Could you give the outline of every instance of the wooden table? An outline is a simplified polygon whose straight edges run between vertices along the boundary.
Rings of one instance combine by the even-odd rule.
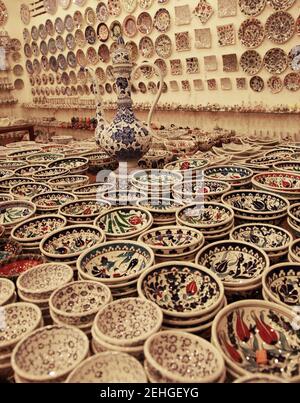
[[[35,139],[34,130],[34,126],[31,124],[26,124],[22,125],[19,125],[3,127],[0,127],[0,135],[3,134],[12,132],[27,131],[29,134],[29,139],[32,141],[36,140]]]

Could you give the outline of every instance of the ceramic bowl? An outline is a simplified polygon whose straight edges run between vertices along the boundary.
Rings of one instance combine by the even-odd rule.
[[[218,201],[223,194],[231,190],[231,185],[225,182],[213,180],[185,180],[181,183],[174,184],[172,190],[173,197],[177,200],[182,201],[186,203],[198,202],[211,201]]]
[[[110,211],[103,213],[98,217],[94,220],[94,225],[104,230],[109,240],[110,239],[130,239],[138,236],[142,232],[146,230],[152,226],[153,220],[151,213],[146,210],[142,208],[136,207],[119,207],[110,210]]]
[[[59,159],[50,163],[48,166],[50,168],[62,168],[67,169],[69,170],[71,174],[76,174],[84,172],[88,169],[89,164],[89,160],[87,158],[83,157],[69,157],[67,158]]]
[[[17,286],[18,290],[29,296],[29,294],[33,298],[41,299],[45,299],[50,298],[52,292],[61,286],[66,284],[72,281],[74,273],[72,268],[64,264],[52,263],[45,263],[28,270],[24,273],[19,276],[17,280]]]
[[[293,222],[299,226],[300,226],[300,203],[298,203],[291,205],[288,209],[288,215],[291,220],[292,224]]]
[[[275,171],[286,172],[300,172],[300,162],[296,161],[281,161],[273,164],[273,167]]]
[[[43,215],[24,221],[20,224],[14,227],[11,233],[12,239],[23,244],[30,243],[28,244],[37,243],[42,239],[51,232],[65,227],[67,222],[66,218],[59,215],[50,214],[48,215]]]
[[[178,182],[181,182],[183,178],[181,174],[178,172],[167,170],[143,170],[135,172],[132,176],[131,181],[132,185],[138,189],[143,191],[150,192],[150,194],[157,193],[162,193],[160,192],[171,194],[171,189],[174,184]]]
[[[48,184],[54,189],[61,190],[71,190],[80,186],[88,185],[89,181],[89,177],[85,175],[65,175],[67,176],[62,176],[58,177],[48,180]]]
[[[95,318],[94,325],[94,330],[100,339],[105,341],[110,344],[120,346],[129,347],[143,344],[148,337],[160,330],[163,319],[163,314],[160,308],[153,302],[139,298],[125,298],[110,303],[104,307],[100,309]]]
[[[31,202],[35,204],[37,209],[40,211],[56,211],[63,205],[69,202],[71,202],[77,200],[77,197],[71,193],[62,191],[54,191],[52,192],[47,192],[41,195],[34,196],[31,200]]]
[[[0,189],[1,193],[9,193],[11,187],[12,187],[18,184],[32,182],[34,180],[28,177],[19,177],[15,176],[17,177],[12,177],[8,178],[0,179]]]
[[[298,222],[299,221],[292,220],[289,216],[287,219],[287,224],[288,224],[290,228],[292,233],[293,233],[296,238],[299,238],[300,236],[300,226]]]
[[[20,255],[22,251],[22,245],[10,238],[6,238],[4,237],[0,239],[0,263],[4,260],[9,259],[7,258],[12,257]]]
[[[147,198],[141,199],[137,201],[137,206],[145,209],[149,211],[153,218],[153,224],[161,225],[174,224],[176,223],[176,218],[175,214],[178,209],[184,205],[182,202],[173,199],[167,198],[155,197],[153,198]]]
[[[75,369],[72,372],[67,378],[66,383],[147,383],[147,377],[143,368],[138,360],[128,354],[113,352],[103,352],[89,358],[84,361]]]
[[[178,226],[164,226],[151,229],[143,233],[138,239],[139,242],[143,242],[153,249],[155,255],[173,256],[175,257],[178,255],[192,252],[195,249],[201,247],[204,243],[204,237],[201,232],[193,228]]]
[[[226,287],[239,287],[256,286],[261,280],[263,272],[269,267],[269,259],[266,253],[261,249],[249,243],[238,241],[228,241],[224,240],[210,244],[199,251],[198,255],[196,257],[196,263],[205,267],[217,275],[221,279],[226,291]]]
[[[13,196],[8,193],[0,193],[0,202],[8,201],[12,201],[14,199]]]
[[[252,181],[253,187],[265,190],[274,191],[278,194],[282,195],[286,197],[295,197],[299,198],[300,192],[300,175],[295,173],[289,172],[276,172],[264,172],[253,176]]]
[[[253,383],[257,384],[258,383],[262,383],[266,384],[273,383],[285,383],[285,381],[278,377],[272,375],[258,374],[252,374],[254,375],[249,375],[242,377],[240,377],[233,382],[234,383],[239,383],[244,384]]]
[[[262,283],[264,292],[267,298],[271,301],[289,308],[295,307],[300,305],[300,264],[294,263],[283,263],[272,266],[263,274]]]
[[[289,255],[291,259],[290,260],[294,262],[300,263],[300,240],[298,239],[296,239],[289,247]]]
[[[47,181],[51,179],[60,177],[61,176],[65,176],[69,175],[70,171],[68,169],[62,168],[49,168],[45,167],[45,169],[42,169],[36,172],[32,175],[33,179],[37,181]]]
[[[201,172],[201,170],[209,165],[209,161],[205,159],[189,158],[187,159],[180,159],[174,162],[169,163],[164,166],[165,171],[166,170],[175,171],[180,171],[184,176],[187,171],[189,173],[199,171]]]
[[[47,166],[43,164],[31,164],[29,165],[21,166],[14,171],[14,174],[18,176],[29,177],[33,177],[34,174],[42,170],[47,168]]]
[[[96,183],[88,185],[87,185],[76,188],[73,191],[74,195],[76,195],[79,199],[96,198],[97,194],[107,191],[111,190],[112,189],[114,185],[110,183]]]
[[[103,231],[91,225],[80,224],[80,225],[69,226],[52,232],[40,242],[40,249],[43,255],[49,258],[56,258],[70,259],[78,257],[83,251],[105,240],[105,235]]]
[[[26,157],[26,161],[31,164],[31,163],[35,164],[36,163],[46,164],[47,165],[52,162],[60,159],[64,158],[64,154],[60,153],[56,153],[49,152],[45,153],[39,153]]]
[[[115,284],[126,283],[132,280],[136,280],[137,277],[154,263],[154,254],[151,248],[138,242],[125,240],[123,241],[116,241],[106,242],[82,253],[77,262],[77,267],[79,275],[86,279],[95,280],[111,285]]]
[[[41,310],[35,305],[21,302],[14,303],[1,307],[1,318],[2,324],[0,328],[0,354],[10,354],[12,349],[17,343],[20,340],[27,334],[38,328],[41,324],[42,316]]]
[[[214,273],[203,267],[189,262],[169,261],[151,267],[143,273],[139,278],[137,286],[139,296],[156,303],[162,310],[167,315],[180,318],[188,318],[199,317],[212,311],[220,304],[224,297],[224,288],[220,279]]]
[[[5,278],[16,279],[19,275],[27,270],[40,264],[44,263],[44,259],[41,255],[29,254],[20,254],[22,255],[12,256],[6,259],[3,259],[0,263],[0,275]]]
[[[111,191],[104,192],[100,194],[100,197],[104,200],[108,201],[112,206],[117,206],[136,205],[139,200],[142,199],[146,198],[146,193],[138,191],[139,190],[126,190],[122,191],[109,190]]]
[[[89,349],[89,342],[87,336],[80,330],[74,327],[53,325],[41,328],[23,338],[13,350],[11,363],[15,373],[26,380],[33,382],[64,381],[70,372],[75,368],[87,357]],[[51,355],[48,354],[51,350]]]
[[[27,201],[9,201],[0,203],[0,224],[5,227],[6,231],[10,229],[15,225],[30,218],[34,215],[36,211],[36,207],[34,203]]]
[[[10,280],[4,278],[0,278],[0,306],[3,306],[10,303],[14,298],[15,291],[15,287],[14,283]]]
[[[111,205],[108,201],[100,200],[81,199],[77,201],[71,202],[65,204],[59,208],[59,214],[63,216],[67,219],[69,224],[89,223],[93,223],[96,217],[102,213],[110,209]]]
[[[294,382],[299,382],[300,378],[299,358],[300,352],[300,342],[297,336],[297,327],[291,325],[297,322],[297,314],[293,311],[276,304],[264,301],[256,300],[246,300],[233,303],[222,309],[215,318],[212,327],[212,342],[221,352],[225,360],[227,367],[231,369],[240,376],[263,373],[269,375],[277,375],[281,378]]]
[[[36,154],[36,153],[40,152],[40,148],[36,147],[29,148],[21,147],[24,149],[13,151],[11,151],[7,153],[7,157],[8,159],[17,160],[26,160],[26,156],[27,157],[30,155]]]
[[[205,178],[211,180],[218,180],[225,181],[233,186],[238,185],[244,184],[250,181],[253,175],[253,171],[248,168],[236,166],[225,165],[223,166],[216,166],[204,169],[203,173]]]
[[[216,348],[209,342],[195,335],[184,332],[170,330],[157,333],[150,337],[146,342],[144,348],[144,353],[146,358],[150,365],[160,372],[164,376],[171,380],[172,383],[176,382],[185,383],[212,383],[219,379],[225,370],[224,360]]]
[[[54,291],[51,296],[49,301],[50,313],[54,312],[56,318],[60,321],[66,324],[75,326],[90,323],[92,323],[97,312],[104,306],[110,302],[112,298],[110,290],[106,285],[92,281],[77,281],[62,286]]]

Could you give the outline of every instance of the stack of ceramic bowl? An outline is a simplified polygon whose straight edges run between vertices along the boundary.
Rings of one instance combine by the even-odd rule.
[[[9,235],[14,226],[19,223],[28,219],[34,215],[36,211],[36,206],[32,202],[26,201],[8,201],[6,202],[2,202],[0,206],[0,223],[5,229],[5,235]]]
[[[273,224],[274,225],[278,225],[285,219],[289,205],[289,202],[285,198],[270,192],[255,190],[239,190],[226,193],[222,197],[222,202],[226,205],[231,207],[234,213],[236,225],[249,222]]]
[[[92,342],[92,348],[94,352],[98,352],[108,350],[116,351],[130,354],[140,359],[143,357],[144,344],[147,339],[154,334],[159,331],[162,325],[163,318],[163,314],[159,307],[154,303],[140,298],[125,298],[110,303],[101,309],[96,316],[94,322],[92,330],[93,341]]]
[[[276,163],[275,164],[274,162],[273,167],[275,171],[286,172],[299,172],[300,170],[300,161],[281,161]]]
[[[60,159],[64,158],[64,154],[60,153],[46,152],[42,152],[26,157],[26,161],[30,164],[45,164],[47,165],[52,162]]]
[[[15,151],[11,151],[7,153],[7,157],[8,159],[17,160],[27,160],[25,159],[29,156],[40,152],[40,148],[36,143],[34,146],[29,148],[29,147],[25,149],[25,145],[24,147],[23,145],[21,149],[16,149]]]
[[[269,302],[258,300],[246,300],[231,304],[221,310],[215,318],[212,327],[212,332],[211,341],[221,352],[225,361],[227,372],[234,378],[239,378],[243,376],[256,374],[275,374],[284,380],[296,383],[300,381],[300,371],[299,367],[300,357],[300,344],[298,327],[290,325],[297,322],[297,314],[290,309],[285,308],[280,305]]]
[[[231,190],[231,185],[225,182],[213,180],[188,180],[181,183],[175,184],[172,188],[172,193],[175,200],[182,201],[186,203],[199,202],[208,201],[212,201],[219,202],[223,194]]]
[[[61,286],[70,282],[73,278],[73,271],[71,267],[61,263],[46,263],[34,267],[21,274],[17,280],[17,289],[20,300],[36,304],[41,310],[43,315],[44,323],[49,324],[51,320],[49,309],[49,299],[52,292]]]
[[[87,158],[83,157],[68,157],[51,162],[48,166],[50,168],[62,168],[67,169],[69,170],[71,174],[81,174],[87,171],[89,166],[89,161]]]
[[[83,153],[82,156],[86,157],[89,161],[89,171],[92,172],[97,173],[102,170],[109,170],[114,171],[118,166],[118,162],[107,154],[100,151],[97,152],[93,152]]]
[[[59,208],[65,204],[73,201],[77,200],[77,197],[71,193],[62,191],[52,191],[54,192],[49,192],[39,195],[32,197],[31,202],[36,206],[38,213],[42,214],[58,212]]]
[[[225,241],[214,242],[201,250],[196,257],[196,263],[205,267],[219,277],[224,286],[226,297],[232,300],[236,298],[249,298],[256,295],[261,288],[262,276],[264,271],[269,268],[269,259],[266,253],[261,249],[249,243],[238,241]]]
[[[74,369],[67,379],[66,383],[139,383],[146,383],[148,382],[146,374],[142,365],[137,359],[130,355],[125,353],[110,351],[99,353],[87,359]],[[100,367],[102,371],[98,371]]]
[[[13,351],[11,361],[16,383],[59,383],[64,382],[72,370],[76,368],[82,361],[86,359],[89,353],[89,341],[85,333],[73,326],[62,326],[55,325],[44,327],[33,332],[23,338],[16,346]],[[51,356],[49,354],[50,350]]]
[[[42,169],[36,172],[32,175],[32,178],[37,181],[43,181],[47,182],[51,179],[57,178],[61,176],[64,176],[69,175],[70,171],[64,168],[47,168],[46,166],[46,169]]]
[[[178,225],[191,227],[197,229],[202,232],[206,241],[212,241],[227,238],[233,227],[234,219],[234,213],[232,209],[219,203],[208,202],[206,203],[193,203],[179,209],[176,213],[176,219]]]
[[[0,378],[8,378],[13,372],[11,366],[11,358],[12,352],[17,343],[27,334],[33,331],[43,325],[42,320],[42,315],[40,310],[36,305],[27,303],[20,302],[18,303],[14,303],[1,307],[0,345]]]
[[[13,303],[16,301],[17,296],[15,290],[15,286],[13,282],[11,280],[3,278],[0,277],[0,306],[2,306]]]
[[[289,247],[288,259],[291,263],[292,262],[300,263],[300,239],[296,239]]]
[[[216,314],[226,303],[224,296],[224,288],[220,279],[211,271],[202,266],[197,265],[189,262],[171,261],[153,266],[143,272],[138,281],[138,293],[140,297],[145,298],[157,304],[162,310],[164,314],[163,325],[164,329],[176,329],[191,333],[199,333],[204,337],[209,337],[212,321]]]
[[[19,243],[22,247],[22,250],[26,253],[39,253],[39,244],[42,239],[51,232],[62,228],[66,226],[67,221],[65,217],[58,215],[50,214],[48,215],[43,215],[24,221],[13,228],[11,235],[12,239]]]
[[[179,331],[169,330],[156,333],[147,340],[144,347],[144,356],[145,354],[144,368],[151,383],[224,383],[226,376],[226,372],[224,360],[221,354],[212,344],[200,337],[183,331]],[[201,363],[198,361],[201,356]]]
[[[171,225],[176,224],[176,211],[185,204],[181,203],[183,202],[178,201],[168,198],[163,198],[157,197],[151,198],[145,198],[137,201],[137,206],[145,209],[149,211],[153,218],[153,224],[158,226]]]
[[[164,226],[151,229],[143,233],[138,239],[138,241],[147,244],[153,251],[155,255],[155,259],[157,263],[170,260],[175,260],[194,261],[195,255],[204,244],[205,240],[203,234],[199,231],[191,227],[175,226]]]
[[[111,190],[113,188],[113,184],[109,183],[94,183],[92,184],[83,186],[76,188],[73,190],[73,194],[79,198],[80,199],[96,199],[98,194],[104,192]]]
[[[68,325],[77,327],[90,337],[91,335],[91,330],[95,316],[100,309],[107,304],[112,301],[112,294],[107,286],[98,282],[84,280],[86,281],[78,281],[63,285],[54,291],[51,296],[49,302],[50,312],[53,322],[59,325]]]
[[[237,166],[223,165],[225,166],[216,166],[204,169],[203,173],[205,178],[211,180],[225,181],[226,183],[230,184],[233,189],[247,188],[251,186],[251,179],[253,175],[253,171],[249,168]]]
[[[300,289],[299,285],[300,273],[300,263],[288,263],[284,263],[278,264],[271,267],[263,274],[262,282],[263,290],[263,296],[266,301],[274,302],[275,303],[291,309],[296,308],[297,310],[300,305]]]
[[[267,254],[272,264],[276,263],[281,259],[285,258],[288,252],[288,249],[293,240],[292,234],[286,230],[280,227],[274,226],[267,223],[266,224],[256,223],[249,223],[239,226],[235,227],[230,234],[230,239],[237,241],[241,241],[250,243],[264,250]]]
[[[111,205],[108,201],[100,200],[80,199],[80,200],[67,203],[62,206],[59,210],[59,214],[66,218],[69,225],[74,225],[82,223],[87,224],[93,224],[94,220],[101,214],[106,211],[110,209]]]
[[[135,206],[139,200],[147,198],[146,197],[146,193],[142,192],[139,191],[134,188],[131,190],[112,190],[101,193],[98,193],[99,197],[104,200],[105,200],[110,203],[113,207],[131,205]]]
[[[76,267],[76,262],[80,254],[85,250],[94,246],[95,245],[105,241],[105,235],[102,230],[91,225],[79,224],[78,225],[70,226],[52,232],[40,242],[40,252],[51,262],[59,262],[68,264],[72,266]]]
[[[288,217],[287,221],[289,226],[296,237],[300,237],[300,203],[295,203],[297,204],[294,204],[288,208]]]
[[[6,178],[0,179],[0,192],[3,193],[9,193],[11,187],[12,187],[18,184],[31,182],[35,181],[31,178],[27,177],[8,177],[10,178]]]
[[[13,196],[15,200],[30,200],[33,196],[45,193],[46,192],[53,191],[51,187],[43,183],[35,182],[26,182],[24,183],[18,184],[10,188],[10,192],[9,193]]]
[[[45,262],[45,259],[39,254],[21,254],[19,255],[15,255],[8,257],[5,259],[1,260],[0,264],[0,268],[1,276],[15,281],[19,275],[33,267],[41,264]]]
[[[142,272],[153,265],[154,261],[154,254],[152,250],[149,246],[133,241],[111,241],[97,246],[87,251],[82,253],[77,262],[78,275],[80,279],[98,281],[107,285],[110,289],[114,299],[132,296],[136,296],[137,290],[137,282],[138,278]]]
[[[72,191],[75,188],[86,185],[89,183],[89,177],[85,175],[78,175],[73,174],[75,175],[68,175],[56,177],[49,180],[48,181],[48,185],[50,185],[53,189],[60,190]]]
[[[139,235],[151,227],[153,222],[153,217],[147,210],[139,207],[132,207],[127,206],[123,207],[118,207],[103,213],[95,219],[94,224],[95,227],[103,229],[106,234],[108,240],[122,240],[137,239]]]
[[[30,164],[32,165],[28,165],[22,166],[18,168],[14,171],[14,174],[18,176],[29,177],[31,177],[36,173],[42,170],[47,168],[47,166],[42,164]]]

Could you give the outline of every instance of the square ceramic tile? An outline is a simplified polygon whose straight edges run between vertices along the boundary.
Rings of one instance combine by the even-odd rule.
[[[221,85],[221,89],[224,90],[230,90],[232,89],[232,85],[231,80],[230,78],[222,78],[220,79]]]
[[[185,32],[175,33],[176,50],[179,52],[183,51],[187,51],[191,50],[191,46],[189,32],[187,31]]]
[[[209,79],[207,80],[208,90],[217,90],[217,83],[216,79]]]
[[[210,3],[206,0],[200,0],[196,6],[193,12],[200,20],[202,24],[205,24],[209,19],[212,15],[214,11]]]
[[[237,12],[237,0],[218,0],[218,16],[221,18],[227,17],[236,16]]]
[[[196,74],[200,72],[200,70],[198,58],[194,57],[191,57],[186,59],[186,70],[187,74]]]
[[[211,43],[212,41],[211,36],[211,32],[210,28],[204,28],[202,29],[196,29],[194,30],[195,34],[195,48],[200,49],[206,49],[211,48]]]
[[[223,71],[226,72],[234,72],[238,71],[238,62],[237,55],[235,54],[225,54],[227,55],[222,55],[223,65]]]
[[[246,78],[242,77],[238,77],[240,78],[236,78],[236,85],[237,89],[245,90],[247,87],[247,82]]]
[[[185,91],[191,91],[190,82],[188,80],[184,80],[181,82],[182,86],[182,90]]]
[[[205,70],[208,71],[216,71],[218,67],[217,63],[217,59],[216,56],[212,55],[213,56],[205,56],[204,58],[204,62]]]
[[[172,75],[181,75],[183,74],[183,70],[182,63],[180,59],[172,59],[174,60],[170,60],[170,64],[171,72]]]
[[[197,91],[203,91],[204,89],[204,85],[202,80],[200,79],[195,79],[197,80],[193,80],[194,90]]]
[[[187,3],[186,5],[179,6],[175,6],[175,25],[179,26],[184,25],[189,25],[191,21],[192,17],[190,7]]]
[[[171,91],[179,91],[179,86],[177,81],[173,80],[169,82]]]
[[[234,26],[233,24],[227,24],[225,25],[217,26],[218,44],[221,46],[225,46],[234,45],[236,41],[235,37],[236,38]]]

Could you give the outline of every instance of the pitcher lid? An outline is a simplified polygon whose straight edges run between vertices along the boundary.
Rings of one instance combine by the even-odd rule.
[[[126,64],[132,64],[129,50],[126,48],[125,43],[125,42],[122,36],[121,35],[118,39],[117,44],[118,45],[115,51],[113,52],[112,57],[112,61],[113,65]]]

